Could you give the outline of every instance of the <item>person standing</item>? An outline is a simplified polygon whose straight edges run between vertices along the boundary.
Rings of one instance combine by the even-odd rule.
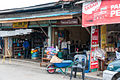
[[[70,51],[71,53],[75,52],[75,47],[74,40],[72,40],[70,46]]]
[[[26,38],[23,44],[24,49],[25,48],[24,54],[24,58],[27,59],[29,54],[29,43],[27,39]]]
[[[45,49],[46,48],[48,47],[48,40],[47,37],[43,43]]]
[[[120,47],[116,48],[115,52],[116,54],[116,59],[119,60],[120,60]]]
[[[63,51],[63,57],[66,61],[67,57],[68,53],[69,53],[68,50],[67,41],[66,43],[65,38],[61,44],[61,48]]]

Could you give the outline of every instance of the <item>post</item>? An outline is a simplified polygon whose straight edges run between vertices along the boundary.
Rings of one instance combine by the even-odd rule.
[[[51,46],[52,36],[52,27],[50,25],[48,28],[48,46],[50,47]]]

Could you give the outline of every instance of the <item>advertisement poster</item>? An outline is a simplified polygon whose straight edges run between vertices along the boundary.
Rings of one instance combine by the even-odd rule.
[[[107,35],[106,30],[106,25],[100,27],[101,29],[101,48],[104,49],[106,45],[106,41],[107,43],[106,38],[106,33]]]
[[[98,41],[99,37],[98,39],[99,34],[99,30],[95,27],[91,27],[91,48],[90,61],[90,69],[93,69],[98,68],[98,61],[96,57],[95,56],[95,49],[99,47],[99,39]]]
[[[120,0],[94,0],[90,2],[83,3],[82,16],[82,26],[85,27],[97,25],[111,24],[116,23],[120,23]]]

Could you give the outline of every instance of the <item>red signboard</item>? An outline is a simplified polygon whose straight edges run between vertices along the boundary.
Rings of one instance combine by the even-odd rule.
[[[98,60],[94,60],[94,57],[92,55],[90,61],[91,61],[90,64],[90,69],[93,69],[98,68]],[[95,50],[92,50],[91,55],[95,54],[94,51]]]
[[[92,45],[98,45],[99,44],[98,41],[98,29],[92,29]]]
[[[99,30],[95,28],[97,27],[91,27],[91,48],[90,61],[90,67],[91,69],[98,68],[98,61],[96,57],[95,56],[95,49],[98,48],[99,44],[98,40],[99,42],[98,38],[99,34],[98,35],[99,31]]]
[[[84,27],[98,25],[109,24],[116,23],[120,23],[120,0],[92,0],[94,1],[88,2],[83,4],[83,8],[82,11],[83,9],[82,14],[82,26]]]

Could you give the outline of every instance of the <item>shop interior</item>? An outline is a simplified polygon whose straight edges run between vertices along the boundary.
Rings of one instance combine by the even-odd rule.
[[[104,45],[104,48],[107,54],[106,55],[106,64],[108,64],[114,60],[115,60],[116,56],[115,52],[115,48],[119,48],[120,46],[120,31],[119,24],[113,24],[111,25],[106,25],[106,45],[102,44]]]
[[[60,27],[58,28],[54,28],[55,32],[54,30],[55,35],[54,33],[55,37],[54,40],[54,44],[57,45],[61,52],[62,50],[63,54],[63,59],[70,59],[70,57],[74,58],[72,57],[77,53],[82,53],[84,49],[85,50],[88,50],[86,51],[90,50],[90,35],[86,29],[81,27]]]

